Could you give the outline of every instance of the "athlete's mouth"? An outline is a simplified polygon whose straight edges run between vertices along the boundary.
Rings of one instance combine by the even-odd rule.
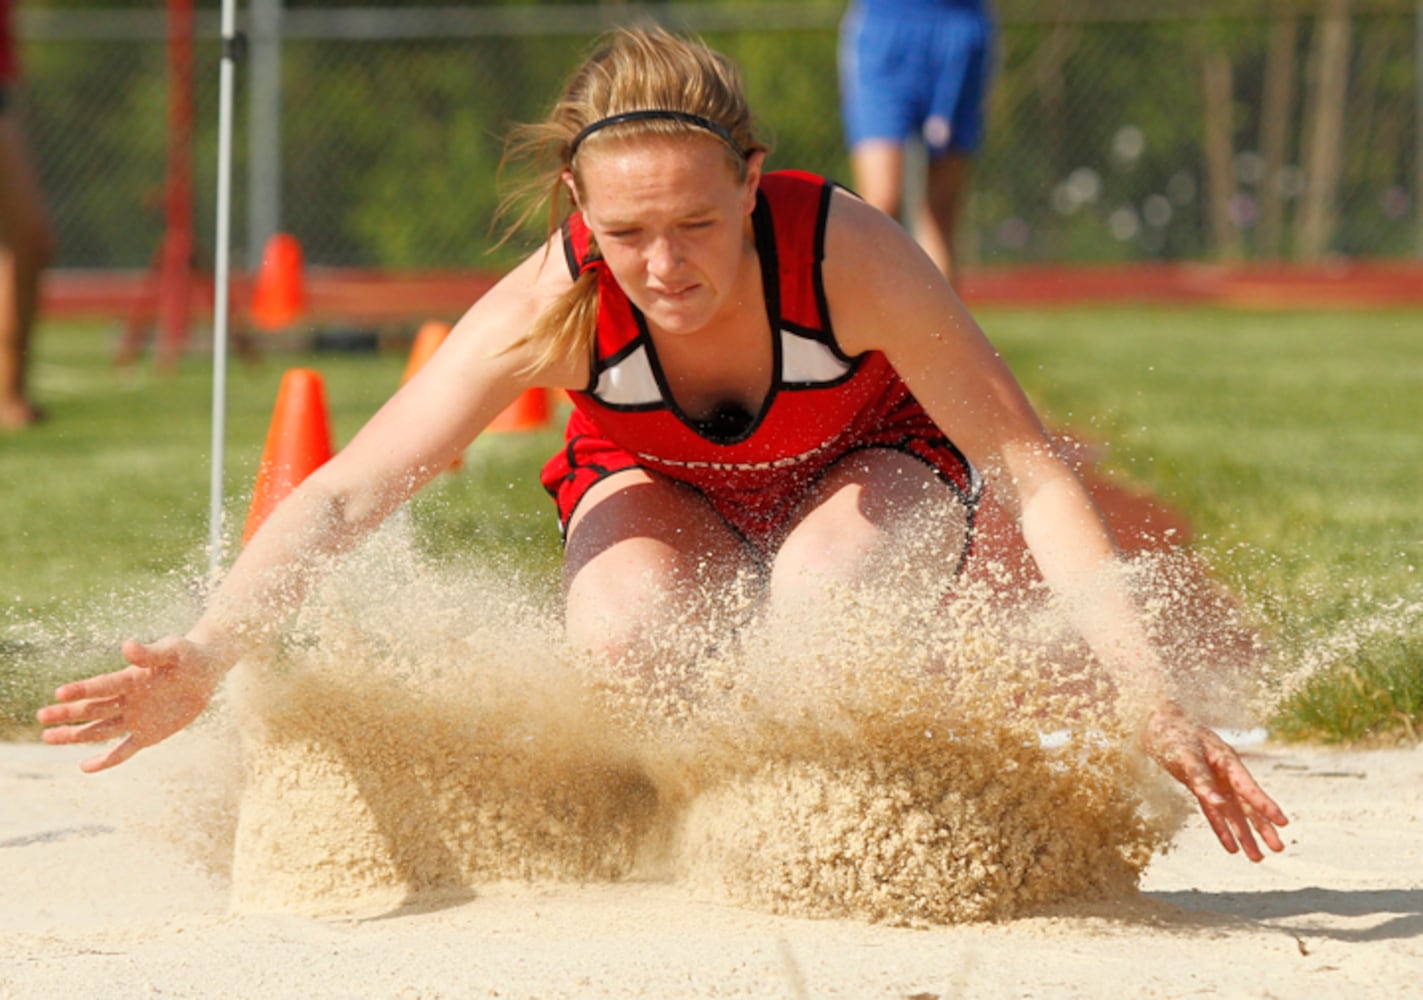
[[[665,299],[676,300],[686,298],[701,286],[694,283],[674,288],[652,288],[651,291],[657,296]]]

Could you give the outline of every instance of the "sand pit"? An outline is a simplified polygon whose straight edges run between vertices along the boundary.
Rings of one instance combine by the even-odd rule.
[[[167,823],[178,815],[164,774],[207,769],[211,745],[198,733],[147,753],[123,770],[91,779],[78,774],[78,752],[27,744],[0,745],[0,998],[52,997],[56,989],[87,996],[524,997],[796,997],[1423,996],[1423,750],[1351,752],[1265,746],[1251,750],[1251,764],[1291,811],[1287,853],[1258,866],[1224,855],[1195,818],[1147,868],[1138,894],[1111,902],[1068,904],[1008,921],[901,928],[850,919],[788,917],[699,899],[682,884],[647,879],[579,884],[494,880],[463,896],[354,918],[315,919],[290,913],[231,913],[231,877],[205,868],[173,844]]]
[[[1247,747],[1253,770],[1293,817],[1287,853],[1256,866],[1224,854],[1178,790],[1135,752],[1112,708],[1121,693],[1094,672],[1051,603],[1030,600],[1007,608],[969,579],[949,603],[910,607],[891,595],[858,593],[788,627],[746,618],[739,599],[708,635],[680,637],[655,684],[583,662],[560,642],[557,613],[499,576],[452,575],[415,557],[396,525],[332,576],[271,650],[240,666],[204,722],[112,773],[85,778],[74,765],[86,752],[23,744],[0,747],[1,997],[51,996],[56,983],[98,995],[892,997],[1161,995],[1415,992],[1423,959],[1423,866],[1419,866],[1423,752],[1352,753],[1269,746]],[[1256,648],[1242,643],[1228,601],[1195,618],[1201,595],[1191,567],[1152,557],[1131,570],[1158,639],[1173,650],[1181,690],[1250,717]]]

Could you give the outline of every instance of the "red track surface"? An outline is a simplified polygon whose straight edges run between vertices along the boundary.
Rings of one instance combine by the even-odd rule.
[[[975,270],[965,275],[961,292],[970,305],[1043,307],[1117,303],[1207,304],[1269,309],[1423,306],[1423,262],[1349,262],[1312,267],[1255,265],[1236,267],[1190,264],[1147,264],[1116,267],[1033,266]],[[309,324],[344,325],[416,324],[428,319],[454,319],[499,276],[491,272],[469,271],[386,272],[313,268],[305,275]],[[147,318],[155,309],[155,288],[146,272],[57,270],[46,277],[43,315],[55,318]],[[236,324],[245,325],[251,286],[250,276],[238,275],[232,282],[230,298]],[[193,286],[200,323],[211,306],[211,282]]]
[[[1353,261],[1317,266],[1267,265],[1141,264],[1121,266],[1087,267],[1036,266],[971,272],[963,283],[964,298],[972,304],[1043,306],[1095,303],[1143,303],[1202,304],[1267,309],[1423,306],[1423,262],[1377,262]]]

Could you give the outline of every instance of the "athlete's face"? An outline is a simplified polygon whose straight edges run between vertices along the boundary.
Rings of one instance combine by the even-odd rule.
[[[647,137],[615,143],[580,154],[579,207],[607,263],[622,289],[656,329],[675,334],[693,333],[717,323],[751,301],[746,281],[758,274],[750,218],[754,206],[763,154],[753,153],[745,181],[740,179],[723,143],[714,136]]]

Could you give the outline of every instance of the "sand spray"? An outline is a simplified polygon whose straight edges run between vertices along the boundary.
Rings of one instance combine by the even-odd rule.
[[[511,880],[560,883],[654,878],[684,888],[690,895],[789,914],[925,924],[1008,918],[1058,903],[1123,897],[1191,810],[1186,794],[1138,752],[1115,708],[1122,694],[1096,667],[1051,596],[1037,589],[1006,603],[990,572],[964,579],[945,602],[897,594],[862,587],[780,617],[762,612],[750,586],[721,594],[705,620],[678,631],[649,673],[600,665],[566,646],[558,603],[498,567],[436,565],[417,550],[409,524],[399,516],[329,574],[269,648],[236,668],[213,709],[191,729],[141,756],[165,780],[133,810],[201,865],[230,874],[234,909],[352,916],[477,895],[481,884]],[[1336,664],[1371,628],[1357,620],[1314,642],[1311,662],[1280,664],[1260,629],[1259,612],[1218,588],[1187,552],[1138,556],[1125,569],[1184,701],[1214,725],[1252,724],[1305,675]],[[87,647],[149,628],[155,636],[190,621],[197,595],[176,585],[168,592],[128,598],[65,641]],[[1391,627],[1417,627],[1423,611],[1408,602],[1382,610]]]
[[[1181,803],[1143,763],[1113,716],[1112,693],[1067,638],[1045,640],[1046,602],[1006,609],[987,586],[930,602],[862,587],[784,620],[757,614],[753,596],[735,587],[699,623],[688,623],[650,665],[634,672],[583,659],[562,641],[559,608],[521,592],[503,573],[429,567],[398,525],[385,530],[326,579],[292,624],[275,655],[241,666],[229,693],[242,735],[245,775],[236,827],[232,873],[235,908],[357,913],[475,891],[484,882],[513,879],[568,881],[651,878],[682,884],[692,895],[794,914],[929,924],[1006,917],[1042,904],[1125,893],[1183,815]],[[1053,731],[1074,734],[1048,747],[1042,736]]]

